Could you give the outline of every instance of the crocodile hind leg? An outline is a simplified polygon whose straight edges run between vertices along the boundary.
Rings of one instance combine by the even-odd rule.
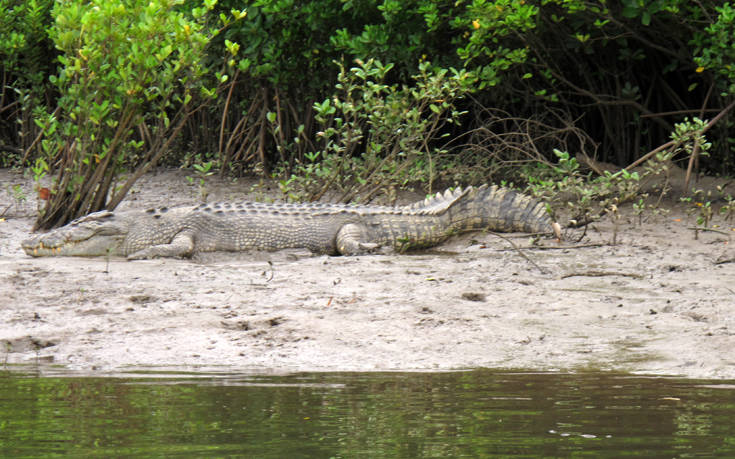
[[[151,246],[133,253],[127,256],[127,260],[132,260],[149,259],[161,257],[188,257],[193,253],[194,247],[193,235],[189,232],[182,232],[175,236],[170,243]]]
[[[363,224],[349,223],[341,227],[336,236],[336,243],[337,251],[343,255],[355,255],[367,253],[379,248],[379,244],[369,241],[367,228]]]

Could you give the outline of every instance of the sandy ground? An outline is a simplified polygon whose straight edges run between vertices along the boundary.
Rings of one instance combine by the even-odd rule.
[[[69,369],[110,371],[146,367],[206,368],[211,367],[269,371],[439,369],[486,367],[507,369],[566,370],[596,369],[718,378],[735,378],[735,263],[715,263],[735,255],[728,233],[693,233],[694,219],[675,205],[667,215],[653,217],[641,226],[624,216],[614,246],[612,224],[597,223],[580,243],[542,240],[547,249],[532,248],[522,251],[532,262],[513,249],[508,241],[490,234],[461,235],[429,253],[348,257],[313,256],[306,251],[201,255],[192,260],[169,259],[129,262],[123,259],[85,258],[29,258],[20,250],[20,241],[28,236],[36,208],[31,181],[15,171],[0,171],[0,261],[0,338],[3,362],[57,364]],[[182,171],[168,171],[144,177],[121,208],[196,202],[199,190],[187,183]],[[247,199],[249,183],[211,179],[210,200]],[[528,237],[511,235],[517,246],[527,246]],[[12,188],[18,184],[28,199],[20,200]]]

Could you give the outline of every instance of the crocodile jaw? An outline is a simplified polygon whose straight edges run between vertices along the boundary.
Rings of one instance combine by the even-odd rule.
[[[123,246],[129,232],[132,221],[117,218],[113,212],[104,210],[77,219],[64,226],[33,237],[22,242],[21,245],[26,254],[34,257],[53,256],[82,256],[87,257],[111,255],[125,255]]]
[[[111,255],[121,255],[120,248],[125,235],[104,235],[96,234],[86,239],[76,240],[69,239],[65,240],[49,233],[40,235],[22,242],[22,247],[26,254],[34,257],[57,256],[87,256],[89,257]]]

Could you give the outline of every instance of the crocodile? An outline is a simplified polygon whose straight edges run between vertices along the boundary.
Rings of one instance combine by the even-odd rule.
[[[99,211],[77,219],[64,226],[28,239],[21,244],[23,249],[29,256],[122,256],[132,260],[162,257],[188,257],[199,252],[261,250],[276,250],[290,248],[306,248],[315,253],[353,255],[371,252],[384,248],[398,251],[435,246],[454,234],[482,230],[505,232],[554,233],[559,237],[559,227],[548,214],[544,204],[516,191],[496,186],[456,188],[407,206],[398,207],[321,203],[267,203],[253,202],[200,204],[195,206],[163,207],[144,210]]]

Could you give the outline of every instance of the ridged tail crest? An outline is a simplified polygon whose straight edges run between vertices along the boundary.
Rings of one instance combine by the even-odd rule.
[[[493,231],[510,232],[545,233],[553,232],[559,236],[558,227],[549,215],[543,203],[517,191],[503,187],[483,185],[479,187],[458,188],[441,193],[409,206],[412,212],[426,215],[447,216],[452,230],[460,232],[485,229]]]
[[[413,213],[427,215],[438,215],[442,214],[475,190],[472,186],[463,189],[459,186],[453,190],[448,189],[443,193],[438,193],[432,196],[428,197],[423,201],[419,201],[406,207]],[[485,185],[479,188],[485,188]]]

